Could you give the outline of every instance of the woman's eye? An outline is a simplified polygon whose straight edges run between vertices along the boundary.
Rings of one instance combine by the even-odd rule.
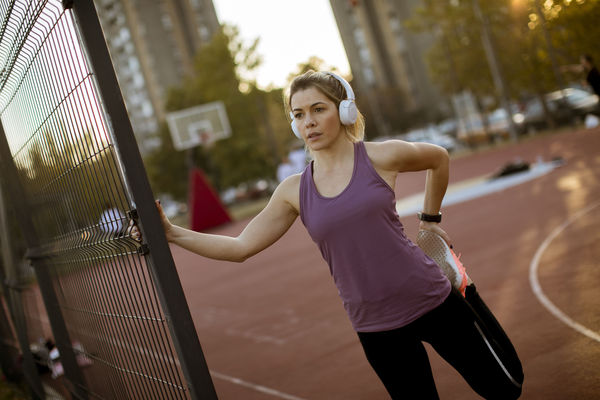
[[[302,114],[301,116],[301,113],[296,113],[294,116],[295,119],[297,119],[301,118]]]

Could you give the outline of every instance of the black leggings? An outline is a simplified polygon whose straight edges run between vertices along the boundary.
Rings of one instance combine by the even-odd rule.
[[[439,399],[426,351],[422,342],[427,342],[450,364],[461,374],[474,391],[486,399],[499,399],[506,400],[519,398],[521,391],[520,383],[514,380],[498,360],[498,353],[490,350],[490,341],[483,334],[483,324],[471,307],[457,291],[453,290],[447,299],[438,307],[406,326],[391,331],[358,333],[359,338],[369,362],[393,399]]]

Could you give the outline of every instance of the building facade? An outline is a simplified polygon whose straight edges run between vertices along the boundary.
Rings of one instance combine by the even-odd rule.
[[[422,113],[430,117],[437,115],[444,106],[436,89],[429,78],[425,61],[425,55],[433,40],[432,33],[414,33],[404,27],[403,21],[410,18],[422,0],[330,0],[331,5],[346,52],[353,76],[353,84],[359,92],[367,95],[371,104],[380,99],[382,93],[391,91],[395,93],[397,103],[402,105],[403,111],[407,113]],[[389,131],[390,127],[384,127],[384,131]],[[384,109],[377,104],[375,108]],[[380,132],[382,127],[377,127]]]
[[[194,56],[203,44],[209,42],[220,26],[212,0],[94,0],[134,131],[142,154],[160,146],[160,140],[158,136],[159,124],[165,120],[166,113],[165,106],[166,98],[169,88],[181,84],[184,76],[192,73]]]

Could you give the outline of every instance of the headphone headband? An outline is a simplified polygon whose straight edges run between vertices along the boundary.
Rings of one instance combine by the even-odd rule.
[[[344,88],[346,92],[347,98],[348,100],[355,101],[355,96],[353,90],[350,85],[345,79],[338,75],[332,72],[324,72],[327,74],[333,77],[341,83]]]

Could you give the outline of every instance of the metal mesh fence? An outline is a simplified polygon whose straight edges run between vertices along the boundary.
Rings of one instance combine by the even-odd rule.
[[[139,221],[134,199],[125,177],[122,160],[129,155],[120,153],[114,137],[117,128],[107,116],[94,70],[82,41],[75,13],[59,1],[0,0],[0,118],[22,198],[9,197],[26,209],[37,244],[28,246],[27,255],[36,267],[38,282],[41,278],[40,272],[48,273],[50,286],[68,334],[69,347],[74,353],[83,381],[72,380],[62,362],[62,357],[48,360],[54,377],[63,375],[70,383],[69,390],[77,397],[112,398],[195,398],[190,386],[171,333],[179,327],[173,327],[159,295],[152,253],[146,244],[139,243],[130,236],[130,226]],[[34,284],[21,298],[26,315],[43,306]]]

